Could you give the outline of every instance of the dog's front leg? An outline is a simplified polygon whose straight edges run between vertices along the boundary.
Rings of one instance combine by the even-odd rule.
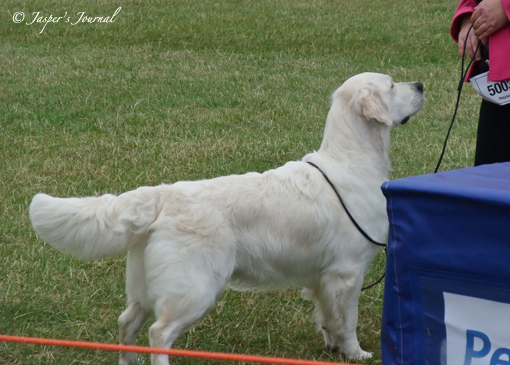
[[[358,317],[358,302],[360,294],[363,276],[363,271],[352,267],[347,270],[329,272],[322,277],[320,287],[317,293],[316,310],[316,316],[318,320],[321,316],[323,320],[321,326],[327,347],[333,350],[338,350],[349,359],[363,359],[371,357],[371,354],[362,350],[359,344],[356,333],[356,329]]]
[[[372,357],[371,353],[362,350],[359,344],[356,332],[358,317],[358,306],[361,284],[358,289],[353,290],[353,293],[349,293],[340,299],[339,312],[340,315],[343,319],[343,325],[340,329],[338,336],[338,346],[341,352],[349,359],[364,359]]]

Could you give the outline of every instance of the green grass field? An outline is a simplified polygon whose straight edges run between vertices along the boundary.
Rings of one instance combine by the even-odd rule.
[[[312,0],[124,1],[22,1],[8,0],[0,2],[0,291],[0,334],[117,343],[117,318],[124,304],[124,257],[95,262],[80,262],[56,251],[36,238],[28,221],[28,204],[37,191],[59,196],[86,196],[107,193],[119,193],[141,186],[270,169],[319,148],[331,93],[348,77],[366,71],[389,73],[397,81],[421,81],[425,84],[426,107],[405,126],[392,131],[392,178],[431,173],[438,159],[454,107],[460,67],[456,44],[449,37],[449,24],[457,3],[453,0],[335,1]],[[265,293],[241,293],[227,291],[211,314],[177,340],[175,348],[337,361],[343,360],[326,349],[311,320],[312,305],[300,298],[299,290]],[[115,364],[119,355],[115,353],[0,343],[0,364]],[[479,98],[467,85],[441,170],[472,166]],[[363,348],[375,354],[367,364],[381,364],[380,333],[383,285],[361,294],[358,334]],[[122,6],[113,23],[76,23],[82,11],[87,16],[110,16]],[[68,16],[70,23],[30,23],[36,11],[42,16]],[[366,278],[369,283],[384,271],[384,256],[380,254]],[[174,364],[216,364],[220,362],[178,358]],[[25,12],[26,19],[18,24],[13,21],[17,12]],[[139,344],[147,345],[147,325],[139,338]],[[140,364],[149,364],[148,356],[140,356]]]

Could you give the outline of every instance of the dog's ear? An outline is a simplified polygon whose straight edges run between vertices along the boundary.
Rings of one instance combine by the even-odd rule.
[[[354,108],[362,115],[369,120],[373,119],[392,127],[393,123],[389,114],[388,106],[378,91],[373,90],[369,88],[364,88],[355,92],[355,93],[351,102]]]

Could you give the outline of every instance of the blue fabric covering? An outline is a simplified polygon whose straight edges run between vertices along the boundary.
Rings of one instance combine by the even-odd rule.
[[[382,188],[387,200],[387,209],[390,222],[381,337],[383,364],[416,365],[426,364],[437,365],[445,363],[445,336],[443,292],[447,292],[501,302],[510,303],[510,163],[501,163],[432,174],[398,179],[384,184]]]

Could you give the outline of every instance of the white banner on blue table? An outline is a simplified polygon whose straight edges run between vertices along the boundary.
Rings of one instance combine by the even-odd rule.
[[[444,317],[447,342],[446,347],[447,365],[496,365],[510,364],[510,304],[492,301],[473,297],[444,292],[444,299],[445,308]]]

